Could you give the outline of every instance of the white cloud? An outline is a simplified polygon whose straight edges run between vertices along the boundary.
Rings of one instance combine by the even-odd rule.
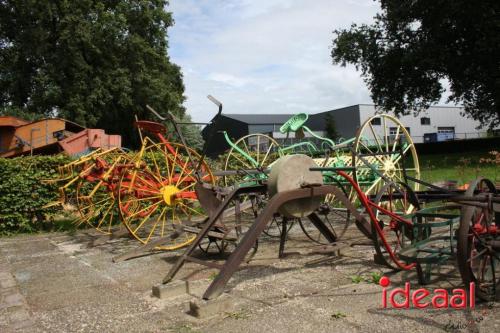
[[[333,29],[348,27],[352,22],[371,22],[378,9],[378,3],[371,0],[343,1],[321,0],[309,1],[287,0],[171,0],[169,8],[173,13],[176,24],[169,32],[170,55],[173,61],[181,66],[184,76],[187,100],[185,106],[195,121],[208,121],[215,112],[215,108],[205,97],[211,93],[224,103],[224,113],[281,113],[316,112],[358,103],[370,103],[369,93],[359,74],[351,67],[333,66],[330,55]]]
[[[245,85],[248,81],[247,79],[239,77],[236,77],[230,74],[222,73],[213,73],[209,74],[208,79],[225,84],[229,86],[236,87],[241,87]]]

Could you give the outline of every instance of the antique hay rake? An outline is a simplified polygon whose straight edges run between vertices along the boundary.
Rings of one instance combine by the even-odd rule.
[[[261,172],[242,172],[223,176],[226,187],[234,184],[251,185],[266,179],[267,175],[264,171],[270,168],[277,158],[302,150],[313,156],[317,165],[324,167],[347,168],[355,167],[349,173],[364,193],[369,195],[378,193],[388,180],[398,182],[408,183],[407,177],[421,178],[418,156],[409,132],[397,118],[384,114],[373,116],[362,124],[355,137],[336,144],[333,140],[318,135],[305,125],[308,118],[307,114],[297,114],[280,127],[280,132],[288,138],[292,132],[297,137],[304,137],[304,133],[320,142],[321,148],[309,141],[300,142],[293,145],[283,147],[274,139],[264,134],[250,134],[233,142],[225,131],[225,139],[231,147],[225,160],[225,170],[261,170]],[[274,219],[265,233],[272,236],[279,236],[282,230],[288,230],[296,220],[308,238],[319,243],[329,243],[310,224],[299,218],[282,223]],[[352,215],[332,194],[325,198],[323,209],[325,218],[331,216],[333,220],[326,223],[334,229],[333,223],[341,224],[347,227]],[[357,196],[351,184],[334,172],[326,170],[322,171],[324,183],[335,185],[355,203]],[[418,190],[419,183],[412,182],[412,190]],[[261,207],[265,198],[259,201]]]
[[[173,116],[169,112],[168,116],[182,143],[174,143],[164,136],[166,129],[164,125],[149,121],[136,121],[135,125],[138,129],[142,144],[138,152],[134,154],[115,149],[105,151],[97,150],[60,168],[60,180],[67,182],[60,189],[65,202],[74,202],[79,212],[79,218],[75,221],[77,224],[86,223],[100,232],[109,234],[116,230],[115,225],[121,220],[129,234],[144,244],[172,233],[173,224],[179,224],[183,220],[201,219],[204,215],[198,203],[194,187],[197,182],[214,183],[214,178],[207,164],[197,152],[187,146],[180,130]],[[194,237],[188,233],[154,249],[172,250],[188,244]],[[75,200],[71,200],[67,194],[70,189],[75,187]],[[148,106],[148,109],[163,120],[165,119]],[[142,133],[151,134],[156,140]]]
[[[466,254],[458,259],[464,281],[473,279],[480,282],[478,287],[483,293],[478,293],[479,297],[498,293],[499,280],[498,249],[498,221],[500,198],[492,189],[478,190],[479,185],[472,183],[470,192],[448,191],[420,181],[424,186],[429,186],[431,190],[415,192],[407,185],[390,182],[373,198],[366,195],[350,174],[354,171],[353,167],[334,168],[317,167],[312,159],[304,155],[293,155],[280,158],[272,167],[267,183],[257,184],[234,188],[225,201],[221,202],[203,224],[203,227],[192,244],[188,247],[164,278],[163,283],[171,281],[187,260],[221,270],[202,297],[208,299],[216,297],[222,293],[228,281],[244,260],[250,250],[271,221],[273,216],[278,213],[288,218],[306,216],[320,233],[332,243],[338,240],[336,233],[327,227],[317,213],[317,209],[327,195],[334,194],[363,226],[369,226],[364,231],[372,240],[380,262],[396,270],[416,270],[421,283],[429,283],[431,268],[456,257],[458,241],[458,251]],[[269,194],[269,200],[223,265],[193,257],[195,248],[209,232],[224,210],[234,201],[249,194]],[[357,209],[348,197],[337,186],[322,183],[322,171],[334,172],[351,184],[364,210]],[[417,209],[421,201],[442,201],[441,205],[432,208]],[[415,212],[404,214],[409,205],[417,207]],[[456,238],[455,233],[458,227],[465,231]],[[471,249],[471,244],[475,245],[476,249]],[[474,262],[479,259],[481,264]],[[479,182],[484,185],[486,181]]]

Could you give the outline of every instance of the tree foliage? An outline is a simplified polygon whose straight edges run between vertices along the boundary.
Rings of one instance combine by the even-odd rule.
[[[375,22],[371,25],[360,25],[354,24],[348,29],[335,30],[332,53],[333,63],[342,65],[353,64],[361,70],[375,103],[387,111],[393,110],[397,113],[417,112],[440,100],[444,90],[442,82],[448,79],[450,86],[449,101],[463,104],[467,114],[490,128],[500,125],[500,41],[500,2],[496,0],[473,1],[463,0],[380,0],[382,12],[375,17]]]
[[[200,152],[203,147],[204,141],[202,137],[201,130],[198,125],[192,124],[192,120],[189,114],[185,113],[181,118],[175,117],[174,121],[175,120],[178,124],[178,126],[186,142],[189,147]],[[181,140],[178,136],[172,123],[168,120],[164,122],[165,127],[168,134],[168,140],[175,142],[181,143]]]
[[[326,136],[334,141],[338,139],[340,135],[338,134],[334,117],[329,113],[327,113],[325,117],[325,128]]]
[[[129,145],[135,136],[132,127],[135,113],[141,119],[153,119],[144,107],[147,103],[157,109],[167,109],[181,117],[185,111],[182,106],[184,87],[179,67],[170,62],[167,52],[167,29],[174,23],[171,14],[165,10],[167,0],[112,0],[106,1],[84,0],[5,0],[0,2],[0,113],[33,117],[60,116],[88,127],[99,127],[124,136],[124,142]]]

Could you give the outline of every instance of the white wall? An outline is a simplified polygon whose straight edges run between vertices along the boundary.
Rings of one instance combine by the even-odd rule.
[[[426,133],[435,133],[438,131],[438,127],[454,127],[456,138],[476,138],[480,136],[484,136],[485,129],[479,130],[475,128],[479,126],[479,122],[462,116],[460,114],[464,109],[460,107],[445,107],[435,106],[430,108],[426,111],[422,112],[416,117],[410,115],[399,117],[400,122],[406,127],[410,127],[410,132],[413,139],[416,143],[423,142],[423,135]],[[375,114],[375,109],[374,105],[360,105],[360,126],[366,120]],[[427,117],[431,119],[431,125],[421,125],[421,117]]]

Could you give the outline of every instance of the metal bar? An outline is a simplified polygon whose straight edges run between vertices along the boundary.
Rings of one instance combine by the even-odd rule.
[[[168,119],[172,124],[176,133],[179,137],[183,146],[186,147],[186,152],[188,156],[188,160],[192,163],[190,164],[195,166],[193,158],[187,144],[184,136],[181,129],[178,124],[175,118],[171,112],[167,110]],[[201,176],[199,168],[200,168],[202,163],[202,159],[200,157],[200,160],[198,164],[196,169],[194,171],[195,176],[198,182],[201,182]],[[162,120],[165,121],[166,119],[160,116],[153,108],[146,104],[146,108],[152,112],[158,117]]]
[[[308,170],[313,171],[351,171],[356,171],[356,168],[354,167],[313,167]]]
[[[427,182],[421,180],[410,176],[407,176],[407,180],[408,179],[414,182],[418,183],[427,187],[432,188],[439,191],[447,193],[453,193],[453,191],[437,186]]]
[[[196,263],[200,265],[206,266],[212,268],[219,269],[219,270],[223,267],[220,264],[210,261],[203,260],[193,257],[188,256],[184,258],[186,259],[184,260]]]
[[[490,245],[495,251],[500,251],[500,240],[491,240],[487,242],[489,246]]]
[[[177,273],[186,261],[186,258],[190,256],[200,243],[203,238],[206,237],[210,230],[226,209],[230,202],[239,195],[244,194],[251,193],[255,193],[259,192],[264,193],[268,188],[264,185],[255,185],[257,186],[252,186],[240,188],[235,188],[229,195],[226,200],[220,203],[220,204],[214,212],[213,215],[206,219],[204,223],[202,228],[195,239],[186,250],[182,256],[181,256],[170,270],[165,277],[162,282],[163,284],[167,283],[172,280]]]
[[[113,263],[119,262],[127,260],[135,257],[142,256],[153,250],[158,246],[162,245],[171,240],[178,238],[183,232],[182,230],[176,230],[171,234],[167,236],[154,241],[149,242],[142,246],[112,258]]]
[[[238,200],[235,200],[235,205],[234,209],[235,215],[236,228],[236,232],[239,234],[241,234],[241,207],[239,197]]]
[[[207,236],[218,239],[222,239],[228,241],[235,241],[238,239],[235,237],[227,237],[227,235],[221,232],[211,231],[209,231],[207,235]],[[194,233],[196,234],[200,232],[201,228],[197,227],[189,226],[182,226],[183,230],[190,233]]]
[[[329,228],[328,228],[318,215],[315,213],[313,213],[308,216],[309,219],[313,224],[327,240],[330,243],[335,243],[337,239],[337,235]]]
[[[264,173],[266,174],[270,173],[270,169],[261,170],[259,169],[240,169],[236,170],[230,170],[218,171],[212,172],[213,176],[220,177],[224,176],[237,175],[247,175],[260,174]]]
[[[246,255],[255,243],[260,235],[264,230],[275,212],[285,203],[291,200],[309,197],[322,196],[331,193],[336,193],[341,201],[345,201],[348,208],[352,208],[355,212],[353,215],[357,216],[359,214],[342,192],[332,185],[324,185],[316,187],[299,189],[283,192],[273,196],[268,202],[266,206],[246,233],[237,247],[231,254],[223,266],[220,272],[205,292],[203,296],[204,299],[210,299],[218,296],[222,293],[225,286],[244,259]]]
[[[392,152],[383,152],[369,153],[357,154],[358,158],[360,156],[365,157],[376,156],[393,155],[394,155],[394,151],[390,151]]]
[[[289,220],[285,217],[283,217],[281,225],[282,226],[280,234],[280,240],[278,256],[280,259],[283,258],[284,254],[285,245],[287,237],[288,225]],[[277,220],[276,223],[278,223]]]

